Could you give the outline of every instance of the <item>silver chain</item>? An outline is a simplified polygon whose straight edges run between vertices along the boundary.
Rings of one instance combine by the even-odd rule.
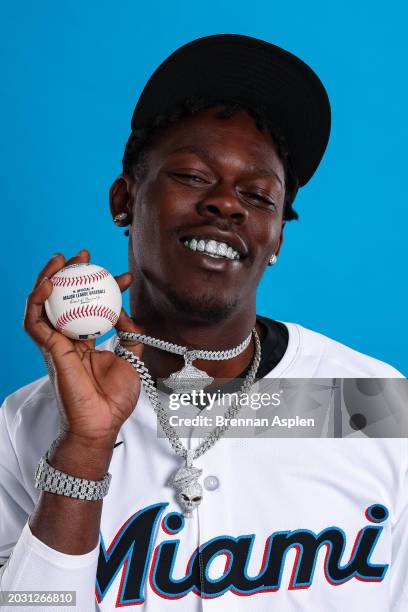
[[[153,380],[145,364],[135,355],[121,345],[119,339],[115,347],[115,354],[127,361],[136,369],[139,374],[143,386],[155,412],[163,432],[168,439],[175,453],[183,458],[187,458],[189,452],[184,446],[172,425],[170,425],[166,411],[161,402]],[[218,426],[211,431],[194,451],[193,455],[190,451],[190,458],[193,460],[198,458],[213,446],[224,434],[229,428],[230,419],[235,418],[241,407],[240,399],[242,394],[248,392],[254,383],[261,358],[261,346],[259,338],[255,328],[250,333],[249,339],[253,334],[255,345],[255,352],[251,367],[242,384],[238,392],[238,402],[233,401],[224,415],[224,425]],[[119,332],[122,334],[127,332]]]
[[[230,359],[238,355],[246,349],[251,340],[252,332],[235,348],[218,351],[212,351],[200,349],[188,349],[187,347],[151,337],[147,335],[131,332],[119,331],[118,334],[119,341],[137,341],[150,346],[172,353],[182,355],[186,355],[193,360],[197,359],[210,360],[225,360]]]

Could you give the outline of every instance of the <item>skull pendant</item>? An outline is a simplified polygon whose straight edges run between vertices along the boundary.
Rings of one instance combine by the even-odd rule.
[[[179,491],[178,498],[181,505],[183,509],[183,513],[185,518],[191,518],[193,510],[201,503],[202,497],[202,489],[201,484],[197,482],[194,482],[185,488]]]
[[[183,509],[183,515],[187,518],[191,518],[193,510],[201,503],[203,491],[201,485],[197,479],[202,474],[202,470],[195,467],[190,464],[179,468],[175,474],[173,475],[168,484],[172,486],[178,490],[178,500]]]

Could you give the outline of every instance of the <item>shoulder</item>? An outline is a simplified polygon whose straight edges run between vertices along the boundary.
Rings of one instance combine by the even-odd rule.
[[[47,412],[51,404],[55,403],[55,395],[54,390],[48,376],[44,376],[17,390],[6,398],[1,410],[3,420],[6,422],[8,429],[11,435],[21,424],[22,411],[27,412],[33,409],[36,411],[36,415],[38,418],[38,411],[43,412]]]
[[[373,357],[360,352],[334,339],[294,323],[285,323],[290,333],[298,336],[298,362],[309,362],[312,366],[313,372],[310,376],[332,377],[330,376],[343,377],[398,378],[404,378],[404,375],[391,365]]]
[[[8,435],[15,447],[20,443],[24,446],[29,439],[31,445],[47,448],[57,435],[59,424],[59,412],[55,392],[48,375],[36,380],[22,387],[5,398],[3,405],[0,409],[0,437]],[[97,347],[98,350],[113,350],[114,339],[110,338]]]

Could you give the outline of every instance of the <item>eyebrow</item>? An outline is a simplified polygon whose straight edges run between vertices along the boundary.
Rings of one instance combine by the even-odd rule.
[[[188,152],[196,154],[198,156],[200,156],[209,163],[218,161],[215,155],[210,151],[199,147],[191,146],[183,146],[169,152],[169,156],[170,155],[181,152]],[[263,168],[259,166],[254,165],[250,165],[246,167],[250,170],[249,171],[263,175],[271,176],[277,180],[283,187],[282,182],[279,176],[273,169],[269,168]]]

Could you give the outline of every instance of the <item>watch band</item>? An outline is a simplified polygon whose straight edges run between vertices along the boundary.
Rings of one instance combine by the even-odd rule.
[[[97,501],[105,497],[108,492],[112,476],[109,471],[100,482],[76,477],[69,475],[54,468],[48,463],[48,450],[45,456],[39,462],[35,476],[35,487],[44,491],[56,494],[83,500]]]

